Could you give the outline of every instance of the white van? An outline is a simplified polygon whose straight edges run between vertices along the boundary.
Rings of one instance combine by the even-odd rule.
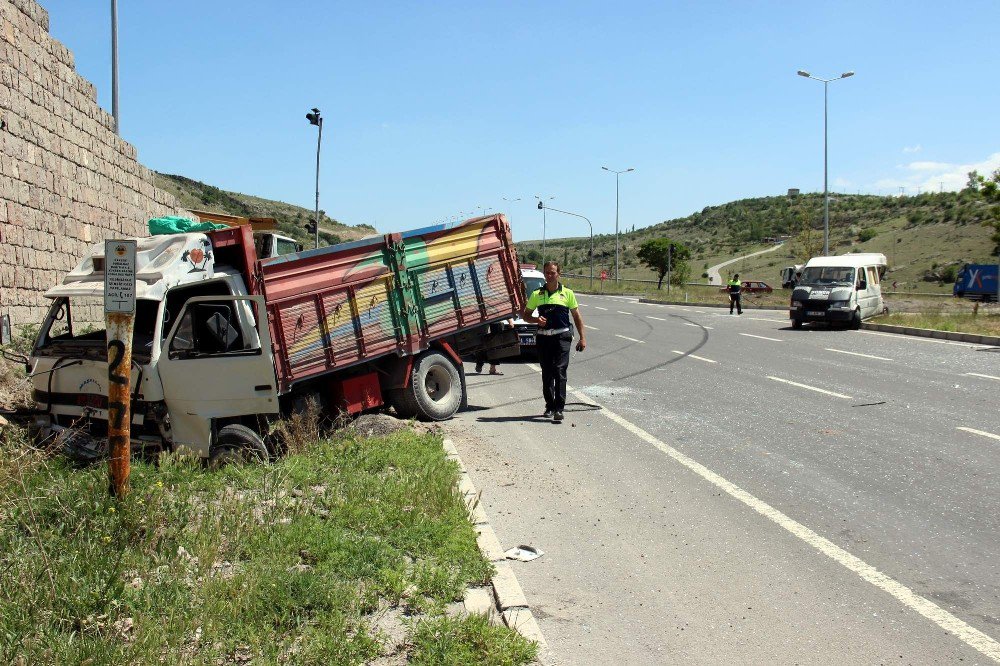
[[[514,325],[518,333],[519,343],[523,352],[534,352],[536,348],[536,332],[538,328],[538,324],[526,322],[519,315],[515,320]],[[522,264],[520,269],[521,279],[524,286],[526,299],[533,292],[545,285],[545,275],[532,264]]]
[[[877,253],[852,253],[836,256],[815,257],[809,260],[802,271],[801,277],[792,294],[789,314],[793,328],[799,328],[807,322],[843,323],[855,329],[860,328],[861,320],[886,311],[882,297],[880,283],[887,266],[885,254]]]

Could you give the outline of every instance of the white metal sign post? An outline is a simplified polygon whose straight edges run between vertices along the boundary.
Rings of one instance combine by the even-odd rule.
[[[108,360],[108,429],[110,492],[116,498],[124,498],[129,492],[131,400],[130,396],[132,344],[136,302],[136,240],[105,240],[105,273],[104,306],[106,323]]]

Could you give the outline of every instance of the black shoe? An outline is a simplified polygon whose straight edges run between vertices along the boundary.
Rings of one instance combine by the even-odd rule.
[[[556,422],[560,422],[564,419],[564,415],[562,411],[555,411],[553,416],[553,420]]]
[[[554,414],[554,410],[550,409],[551,408],[546,408],[545,412],[543,414],[543,418],[552,418]]]
[[[475,367],[475,370],[477,374],[481,374],[483,369],[484,365],[483,363],[477,363]]]

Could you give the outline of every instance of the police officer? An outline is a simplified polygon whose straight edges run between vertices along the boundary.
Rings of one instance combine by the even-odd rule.
[[[530,293],[521,317],[528,322],[537,322],[539,327],[536,338],[537,350],[542,373],[543,395],[545,402],[544,417],[560,423],[564,417],[563,412],[566,400],[567,371],[573,335],[570,320],[571,314],[580,338],[575,348],[581,353],[586,347],[585,331],[575,294],[559,282],[560,266],[556,261],[549,261],[543,265],[543,273],[546,280],[545,285]],[[539,314],[537,318],[531,315],[536,308]]]
[[[730,313],[732,316],[734,305],[735,305],[738,315],[742,315],[741,298],[741,284],[738,274],[734,274],[727,284],[730,300]]]

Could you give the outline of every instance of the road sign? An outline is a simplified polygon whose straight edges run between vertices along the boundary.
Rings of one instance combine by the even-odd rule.
[[[135,289],[136,255],[136,240],[105,240],[105,275],[104,308],[106,313],[120,312],[125,313],[134,313],[136,296]]]
[[[600,276],[600,280],[605,280],[608,278],[608,274],[606,270],[602,270]]]

